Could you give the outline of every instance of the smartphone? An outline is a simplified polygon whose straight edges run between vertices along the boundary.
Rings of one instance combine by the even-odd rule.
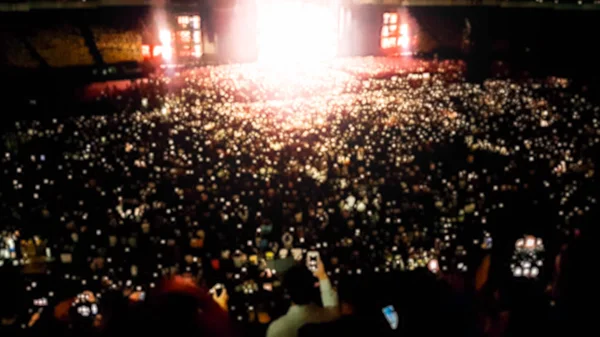
[[[85,318],[92,318],[96,316],[99,312],[99,309],[97,304],[95,303],[90,304],[92,305],[84,304],[78,304],[76,310],[79,315]]]
[[[437,259],[432,259],[428,262],[427,266],[429,270],[433,273],[437,273],[439,270],[439,263]]]
[[[48,301],[45,297],[41,297],[43,298],[35,299],[33,301],[33,305],[37,307],[44,307],[48,306]]]
[[[399,322],[399,318],[397,313],[393,305],[388,305],[382,309],[382,311],[392,330],[396,330],[398,328]]]
[[[306,257],[306,259],[307,267],[313,272],[317,270],[317,268],[319,260],[319,252],[317,251],[308,251]]]
[[[493,242],[492,237],[488,237],[490,236],[484,238],[483,249],[488,250],[492,248],[493,244]]]
[[[224,289],[224,285],[220,283],[216,283],[209,291],[209,293],[214,294],[218,297],[220,297]]]

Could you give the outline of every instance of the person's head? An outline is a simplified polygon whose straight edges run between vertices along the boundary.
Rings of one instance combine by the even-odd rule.
[[[227,313],[220,308],[206,292],[190,280],[182,277],[176,277],[165,282],[158,291],[148,298],[147,317],[141,322],[150,333],[159,335],[164,334],[182,335],[223,336],[232,336],[227,318]]]
[[[316,279],[306,266],[302,265],[295,265],[286,272],[283,279],[283,285],[293,304],[300,305],[308,304],[315,301],[316,295],[318,291],[315,286]]]
[[[361,282],[361,280],[353,278],[349,278],[340,282],[338,290],[338,293],[340,304],[341,315],[359,315],[367,309],[368,305],[368,296],[366,292],[360,291],[361,287],[367,286],[365,282]]]
[[[169,293],[159,295],[154,307],[152,308],[155,320],[152,324],[161,331],[167,331],[171,330],[180,331],[191,331],[196,332],[200,330],[199,307],[199,302],[197,298],[191,294],[179,293]]]

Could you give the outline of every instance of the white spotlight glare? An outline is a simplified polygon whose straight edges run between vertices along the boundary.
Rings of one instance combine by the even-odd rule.
[[[281,0],[275,1],[259,0],[257,4],[257,31],[258,61],[271,64],[275,62],[280,63],[321,61],[331,59],[337,55],[338,27],[338,9],[334,6],[295,0]]]
[[[168,29],[160,29],[159,32],[159,39],[161,43],[162,47],[162,53],[161,53],[164,60],[169,61],[171,60],[173,55],[172,40],[171,31]]]

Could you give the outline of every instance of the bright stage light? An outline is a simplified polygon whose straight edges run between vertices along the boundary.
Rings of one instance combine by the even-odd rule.
[[[159,32],[159,39],[160,41],[162,46],[161,50],[161,54],[164,60],[169,61],[172,59],[173,50],[172,49],[172,35],[170,30],[166,29],[160,29]]]
[[[144,58],[150,57],[151,55],[151,50],[149,45],[142,45],[141,51]]]
[[[167,29],[161,29],[159,32],[159,38],[160,42],[164,45],[170,45],[171,43],[171,32]]]
[[[258,62],[270,63],[320,61],[336,57],[338,46],[337,17],[339,8],[328,1],[323,4],[298,0],[258,0],[257,5],[257,36]]]

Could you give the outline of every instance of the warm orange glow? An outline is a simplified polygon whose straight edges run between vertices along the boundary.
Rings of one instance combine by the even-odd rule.
[[[410,53],[410,44],[409,25],[406,23],[399,22],[399,13],[383,13],[383,24],[381,34],[381,49],[390,49],[394,50],[401,49],[401,53]],[[398,29],[398,23],[400,24]],[[404,18],[403,21],[407,18]]]
[[[149,57],[151,56],[150,47],[149,45],[142,45],[141,52],[143,57]]]
[[[184,26],[189,24],[189,17],[187,16],[180,16],[177,18],[179,26],[180,25],[184,25]]]
[[[400,38],[397,39],[396,37],[390,37],[386,38],[383,38],[381,43],[381,47],[385,49],[392,48],[396,47],[396,43],[400,41]]]
[[[180,39],[181,42],[186,44],[191,42],[191,32],[189,31],[182,31],[178,32]]]

